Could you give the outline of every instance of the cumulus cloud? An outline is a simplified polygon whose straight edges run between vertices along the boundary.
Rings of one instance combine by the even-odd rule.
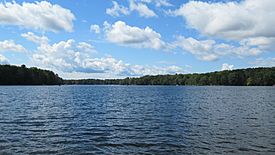
[[[75,42],[75,40],[71,39],[70,39],[66,41],[61,41],[53,44],[49,44],[49,39],[45,36],[38,36],[32,33],[33,32],[30,32],[20,35],[28,40],[38,44],[38,46],[36,52],[32,55],[32,59],[35,64],[40,67],[46,67],[51,69],[55,69],[68,72],[76,71],[91,72],[91,70],[87,69],[83,63],[82,59],[87,58],[89,58],[90,54],[94,52],[95,51],[93,47],[93,46],[88,43],[84,42]]]
[[[27,28],[36,29],[40,30],[47,31],[57,32],[62,30],[70,32],[73,31],[73,21],[75,17],[71,12],[71,11],[62,7],[58,5],[52,4],[50,2],[46,1],[37,2],[33,3],[24,2],[21,4],[19,4],[14,1],[10,2],[0,3],[0,24],[7,25],[12,25],[21,26]]]
[[[37,50],[32,56],[33,63],[37,66],[44,68],[52,69],[66,73],[72,73],[76,72],[83,73],[109,74],[120,76],[139,76],[147,74],[159,74],[178,73],[182,73],[183,71],[180,67],[174,66],[160,67],[154,66],[150,66],[132,65],[116,59],[110,56],[99,58],[93,57],[93,53],[94,49],[93,46],[85,42],[77,42],[72,39],[66,41],[62,41],[52,44],[45,41],[36,41],[32,38],[36,38],[39,40],[50,40],[44,36],[38,36],[32,33],[27,33],[22,35],[23,37],[38,44]]]
[[[77,50],[78,49],[85,52],[92,52],[90,53],[96,52],[94,48],[91,44],[84,42],[79,42],[77,46]]]
[[[9,64],[9,62],[7,58],[5,56],[1,55],[0,56],[0,63],[1,65],[8,64]]]
[[[185,51],[186,51],[196,56],[198,59],[208,61],[212,61],[217,59],[218,57],[218,55],[217,54],[213,52],[213,46],[215,43],[215,41],[213,40],[209,40],[199,41],[193,38],[187,38],[181,36],[180,38],[179,36],[177,40],[174,44],[174,46],[178,46],[179,47]]]
[[[0,41],[0,52],[12,51],[13,52],[25,52],[26,50],[22,45],[18,44],[17,44],[12,40],[3,40],[5,41]]]
[[[95,25],[91,25],[90,27],[90,31],[95,33],[98,34],[99,34],[101,30],[100,29],[99,25],[93,24]]]
[[[265,46],[270,43],[270,40],[259,39],[257,40],[244,40],[238,44],[221,43],[216,41],[212,39],[199,40],[191,37],[178,36],[176,40],[171,43],[167,43],[162,40],[161,35],[149,27],[143,28],[128,25],[122,21],[118,21],[113,24],[109,24],[106,20],[103,25],[104,27],[103,29],[107,40],[111,42],[119,45],[132,47],[137,48],[149,48],[158,50],[162,49],[166,49],[172,50],[178,47],[182,49],[184,52],[188,52],[196,56],[199,60],[208,61],[213,61],[218,59],[224,56],[232,56],[242,58],[249,56],[256,56],[264,52],[264,49],[269,48]],[[261,46],[255,46],[254,43],[261,44]]]
[[[241,40],[240,43],[241,45],[253,47],[253,46],[258,48],[262,50],[270,51],[275,50],[275,37],[268,37],[270,38],[264,37],[255,37],[253,38],[249,38]]]
[[[127,67],[123,69],[121,73],[117,74],[111,71],[103,73],[95,73],[75,72],[65,72],[59,71],[59,75],[64,78],[73,79],[93,78],[102,79],[124,78],[127,77],[135,77],[147,75],[161,75],[166,74],[185,73],[183,70],[183,69],[177,66],[164,66],[166,67],[150,66],[132,65],[128,65]]]
[[[113,7],[111,8],[107,8],[105,13],[115,17],[118,17],[122,15],[128,15],[133,12],[135,11],[142,17],[148,18],[153,17],[157,17],[156,13],[147,6],[144,1],[137,2],[133,0],[129,0],[129,7],[127,7],[120,5],[115,1],[112,1],[113,5]],[[164,0],[160,0],[159,2],[155,3],[159,5],[159,6],[163,5],[167,4],[166,5],[170,4],[168,2]],[[149,3],[149,2],[150,1],[146,2]]]
[[[49,41],[47,37],[43,36],[40,37],[36,35],[32,32],[28,32],[20,35],[30,41],[40,44],[45,44],[49,42],[47,41]]]
[[[254,56],[258,55],[262,53],[262,51],[257,48],[252,48],[248,46],[236,46],[228,44],[222,43],[218,43],[214,40],[198,40],[191,37],[187,38],[183,37],[184,36],[179,36],[176,41],[171,45],[174,47],[180,47],[183,51],[188,52],[194,55],[199,59],[205,61],[213,61],[223,56],[228,56],[228,55],[240,57],[240,58],[248,56]]]
[[[118,4],[116,1],[112,1],[113,5],[113,7],[111,8],[107,8],[106,10],[106,14],[117,17],[121,15],[122,13],[122,15],[126,15],[130,14],[130,12],[128,8]]]
[[[162,6],[166,7],[173,6],[169,1],[170,0],[137,0],[135,1],[140,1],[146,3],[154,3],[156,7],[162,7]]]
[[[163,67],[151,66],[133,65],[126,63],[125,64],[122,60],[118,60],[110,56],[109,57],[99,58],[87,59],[86,62],[86,66],[90,68],[93,68],[104,73],[114,73],[115,75],[124,76],[138,76],[149,75],[168,74],[183,73],[183,69],[177,66],[169,66]]]
[[[131,11],[136,11],[138,12],[140,16],[147,18],[152,17],[157,17],[156,13],[153,10],[149,9],[147,5],[143,3],[137,3],[133,0],[130,0],[130,5],[129,7]]]
[[[275,30],[274,32],[275,22],[275,0],[245,0],[238,2],[218,2],[218,3],[198,1],[191,1],[183,5],[178,9],[172,12],[173,15],[185,17],[184,18],[189,26],[208,36],[221,37],[219,38],[225,39],[241,41],[251,43],[256,46],[262,47],[266,49],[271,48],[275,49],[274,46]]]
[[[186,4],[182,5],[179,9],[175,11],[175,14],[184,17],[189,25],[194,28],[205,34],[217,36],[221,35],[222,36],[228,38],[237,39],[241,39],[249,37],[259,37],[257,36],[275,37],[275,33],[273,29],[275,25],[275,19],[273,18],[275,14],[275,0],[245,0],[240,2],[215,3],[196,1],[191,1]]]
[[[116,43],[120,45],[129,46],[139,48],[145,48],[160,49],[165,47],[165,42],[161,40],[161,35],[149,27],[144,28],[144,29],[137,27],[127,25],[126,23],[121,21],[117,21],[112,25],[105,23],[105,32],[107,40],[111,42]]]
[[[132,73],[132,75],[138,76],[147,75],[160,75],[169,74],[182,73],[184,72],[182,68],[178,66],[174,66],[176,65],[162,67],[156,66],[147,66],[135,65],[131,67]]]
[[[256,61],[255,61],[251,63],[257,67],[275,67],[275,57],[270,57],[268,58],[257,58]]]
[[[234,67],[234,65],[230,65],[226,63],[225,63],[223,64],[222,65],[221,71],[222,69],[222,71],[227,70],[232,70]]]

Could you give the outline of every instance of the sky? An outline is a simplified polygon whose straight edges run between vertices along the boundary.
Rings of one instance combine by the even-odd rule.
[[[198,0],[194,1],[188,0],[79,0],[75,1],[63,0],[34,1],[29,0],[0,0],[0,64],[20,65],[24,64],[28,67],[37,67],[52,70],[64,79],[97,78],[101,79],[114,78],[137,77],[147,75],[186,73],[198,73],[254,67],[268,67],[275,66],[275,0]]]

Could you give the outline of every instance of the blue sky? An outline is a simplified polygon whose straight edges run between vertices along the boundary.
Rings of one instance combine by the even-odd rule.
[[[76,1],[60,0],[38,1],[22,0],[14,1],[2,0],[0,4],[0,63],[18,65],[25,64],[29,67],[35,66],[41,68],[53,70],[64,78],[122,78],[130,76],[141,76],[146,75],[204,72],[263,66],[275,66],[275,32],[273,28],[275,24],[275,0],[250,0],[236,1],[224,0],[220,1],[216,0],[211,1],[167,0],[123,0],[119,1],[113,0],[80,0]]]

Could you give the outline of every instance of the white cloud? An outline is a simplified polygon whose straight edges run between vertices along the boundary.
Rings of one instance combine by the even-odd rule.
[[[61,41],[52,45],[47,42],[42,41],[38,42],[29,38],[36,38],[39,40],[46,36],[37,36],[28,32],[27,34],[22,34],[23,37],[38,44],[37,51],[33,54],[32,59],[34,64],[39,67],[53,70],[60,71],[63,73],[89,73],[102,74],[102,76],[106,77],[106,75],[121,76],[139,76],[149,74],[155,74],[182,73],[183,71],[180,67],[174,66],[161,67],[153,66],[148,66],[132,65],[116,59],[110,56],[100,58],[96,58],[92,56],[94,50],[93,46],[87,43],[83,42],[77,42],[72,39],[65,41]]]
[[[45,44],[49,42],[47,41],[49,41],[47,37],[44,36],[40,37],[36,35],[32,32],[28,32],[20,35],[30,41],[34,42],[38,44]]]
[[[69,31],[69,32],[73,31],[73,21],[75,18],[71,11],[62,7],[58,5],[54,5],[47,1],[36,2],[34,3],[23,2],[21,5],[13,1],[14,2],[10,2],[0,3],[0,24],[7,25],[14,25],[35,29],[46,31],[50,31],[57,32],[62,30]]]
[[[188,38],[182,37],[184,36],[179,36],[176,41],[171,45],[174,47],[179,47],[184,51],[188,52],[196,56],[198,59],[206,61],[212,61],[216,60],[221,57],[230,55],[235,56],[242,58],[248,56],[256,56],[262,53],[261,49],[256,48],[252,48],[248,46],[243,45],[241,46],[236,46],[223,43],[218,43],[214,40],[198,40],[190,37]]]
[[[103,30],[106,31],[110,30],[111,28],[111,24],[106,21],[104,21],[103,26]]]
[[[184,72],[182,68],[174,65],[170,66],[163,67],[155,66],[147,66],[135,65],[131,67],[132,73],[132,75],[140,76],[145,75],[160,75],[169,74],[182,73]]]
[[[9,62],[7,58],[5,56],[1,55],[0,56],[0,63],[1,65],[8,64],[9,64]]]
[[[184,73],[183,69],[177,66],[169,66],[163,67],[151,66],[131,65],[127,65],[127,67],[124,67],[124,68],[121,73],[117,74],[116,74],[112,71],[106,72],[105,70],[105,73],[95,73],[75,72],[65,72],[59,71],[59,76],[60,74],[62,78],[71,79],[78,79],[89,78],[104,79],[123,78],[131,76],[131,77],[135,77],[147,75],[160,75],[167,74]],[[113,67],[108,67],[111,68]]]
[[[94,52],[95,51],[93,47],[93,46],[88,43],[84,42],[80,42],[76,43],[73,39],[70,39],[66,41],[61,41],[57,43],[52,44],[49,44],[49,40],[47,37],[43,36],[38,36],[30,32],[26,33],[21,35],[21,36],[39,45],[37,48],[36,52],[33,54],[32,59],[34,63],[35,64],[40,67],[52,69],[55,69],[68,72],[77,71],[81,71],[85,72],[86,71],[85,64],[81,61],[85,58],[89,58],[90,54]],[[87,72],[91,72],[88,70],[87,68]]]
[[[267,58],[261,58],[255,59],[257,60],[252,63],[252,64],[256,66],[257,67],[275,67],[275,57],[271,57]]]
[[[155,3],[157,7],[166,6],[164,7],[173,6],[168,0],[154,0]]]
[[[85,42],[79,42],[77,46],[77,50],[78,49],[81,51],[87,52],[91,52],[94,53],[95,51],[94,47],[90,44]]]
[[[146,3],[153,3],[157,6],[155,7],[162,7],[162,6],[166,7],[173,6],[169,1],[170,0],[137,0],[135,1],[140,1]]]
[[[0,41],[0,52],[10,51],[17,52],[25,52],[26,50],[22,45],[18,44],[17,44],[12,40],[3,40],[5,41]]]
[[[173,49],[179,47],[184,51],[192,54],[201,60],[206,61],[213,61],[218,59],[224,56],[232,56],[242,58],[249,56],[256,56],[264,52],[264,49],[268,47],[265,46],[272,40],[257,39],[259,40],[244,40],[238,44],[219,43],[214,40],[210,39],[202,40],[198,40],[192,37],[186,38],[183,36],[178,36],[175,42],[169,43],[164,42],[161,38],[161,35],[149,27],[143,28],[132,26],[127,25],[124,21],[118,21],[113,24],[109,24],[108,22],[104,22],[103,26],[104,32],[108,41],[121,45],[126,46],[137,48],[150,48],[158,50],[163,49]],[[255,41],[260,46],[254,46]]]
[[[98,34],[100,33],[100,29],[99,25],[93,24],[95,25],[91,25],[90,27],[90,31],[95,33]]]
[[[214,43],[216,42],[213,40],[209,40],[199,41],[193,38],[189,38],[179,37],[177,41],[174,44],[174,45],[179,47],[185,51],[189,52],[197,57],[198,59],[208,61],[212,61],[217,59],[218,57],[219,56],[212,51]]]
[[[120,17],[120,14],[126,15],[130,14],[130,12],[128,8],[120,5],[115,1],[112,1],[113,5],[113,6],[112,8],[108,8],[106,9],[106,13],[112,16],[118,17],[119,15]]]
[[[235,65],[230,65],[226,63],[223,63],[222,66],[221,70],[223,71],[226,70],[233,70],[234,66]]]
[[[80,72],[96,72],[96,70],[92,70],[88,68],[87,68],[86,64],[85,59],[89,59],[92,49],[93,51],[92,45],[83,42],[77,43],[72,39],[70,39],[66,41],[61,41],[57,43],[55,43],[51,45],[47,43],[43,44],[40,44],[38,48],[37,47],[37,51],[32,57],[34,63],[42,67],[54,68],[55,69],[67,72],[79,71]]]
[[[126,23],[121,21],[118,21],[112,25],[108,24],[105,23],[105,31],[107,40],[111,42],[126,46],[129,46],[139,48],[145,48],[160,49],[164,48],[165,44],[166,43],[161,40],[161,35],[149,27],[144,28],[144,29],[132,26],[127,25]]]
[[[257,37],[261,36],[270,37],[275,37],[275,32],[273,28],[275,27],[275,18],[273,18],[275,15],[275,0],[245,0],[238,3],[237,2],[217,3],[212,3],[197,1],[191,1],[186,4],[182,5],[179,9],[175,11],[175,14],[184,17],[189,25],[194,28],[205,34],[209,35],[218,36],[222,36],[227,38],[238,39],[242,39],[250,37]]]
[[[172,12],[175,16],[183,16],[189,26],[208,36],[217,37],[228,40],[233,40],[251,43],[255,46],[259,46],[259,48],[270,49],[275,49],[275,42],[274,44],[275,33],[274,29],[275,25],[275,0],[244,0],[239,2],[218,2],[218,3],[198,1],[191,1],[183,5],[178,9]]]
[[[156,13],[153,10],[149,9],[147,5],[143,3],[135,3],[134,0],[130,0],[130,5],[129,7],[131,11],[136,11],[138,12],[140,16],[147,18],[152,17],[157,17]]]
[[[156,13],[152,10],[146,5],[144,1],[137,2],[133,0],[129,0],[129,7],[127,7],[120,5],[115,1],[112,1],[113,5],[113,7],[111,8],[107,8],[105,13],[115,17],[118,17],[122,15],[128,15],[133,12],[135,11],[142,17],[148,18],[153,17],[157,17]],[[159,6],[163,5],[167,5],[170,3],[164,3],[167,1],[163,0],[158,1],[160,2],[156,1]],[[147,1],[149,2],[145,2],[147,3],[151,3],[152,2]]]
[[[275,50],[275,37],[268,37],[270,38],[264,37],[253,37],[255,38],[250,38],[241,40],[240,43],[241,45],[253,47],[253,46],[258,48],[262,50],[265,50],[270,51]]]

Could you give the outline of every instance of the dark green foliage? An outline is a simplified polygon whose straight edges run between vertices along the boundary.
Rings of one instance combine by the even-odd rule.
[[[0,85],[58,85],[63,83],[63,81],[58,75],[51,71],[43,70],[34,67],[32,68],[26,68],[26,66],[24,65],[20,66],[22,67],[7,65],[0,65]]]
[[[21,67],[8,65],[0,65],[0,85],[54,85],[67,84],[90,85],[225,85],[248,86],[270,86],[275,85],[275,67],[267,68],[256,68],[240,69],[229,71],[224,71],[208,73],[200,74],[195,73],[193,74],[183,74],[167,75],[145,76],[137,78],[113,79],[108,79],[104,80],[96,79],[69,80],[62,80],[58,75],[51,71],[46,70],[42,70],[34,67],[30,68],[26,68],[24,64]]]
[[[229,71],[224,71],[208,73],[200,74],[187,74],[165,75],[149,76],[145,76],[138,78],[113,79],[99,80],[100,79],[69,80],[65,80],[63,84],[71,84],[104,85],[102,84],[109,85],[220,85],[249,86],[270,86],[275,85],[275,67],[270,68],[255,68],[241,69]]]

